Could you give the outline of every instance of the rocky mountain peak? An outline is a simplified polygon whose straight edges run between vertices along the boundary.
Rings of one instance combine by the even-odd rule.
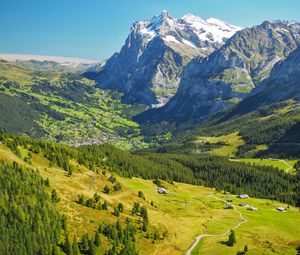
[[[198,56],[205,57],[220,47],[237,31],[241,29],[240,27],[228,24],[226,22],[213,18],[206,20],[191,14],[188,14],[180,18],[172,18],[167,11],[164,11],[150,19],[135,22],[132,26],[128,37],[120,52],[116,53],[111,57],[97,74],[93,75],[101,88],[117,89],[124,93],[123,101],[130,102],[141,103],[153,107],[162,106],[174,95],[180,82],[182,69],[191,59]]]
[[[201,122],[215,112],[225,109],[234,105],[248,96],[254,88],[258,88],[269,75],[274,65],[284,59],[300,45],[300,34],[299,23],[278,21],[274,22],[266,21],[262,24],[241,30],[229,39],[221,48],[216,50],[206,58],[195,58],[184,68],[179,87],[175,96],[163,107],[156,111],[147,112],[139,117],[142,121],[157,120],[170,120],[180,122],[192,119],[196,122]],[[279,80],[279,73],[281,74],[280,79],[288,78],[289,70],[294,70],[290,65],[289,68],[280,68],[281,72],[277,71],[277,75],[271,74]],[[274,78],[267,86],[272,83],[275,83]],[[214,20],[210,20],[210,22],[220,23]],[[298,65],[293,64],[294,67]]]

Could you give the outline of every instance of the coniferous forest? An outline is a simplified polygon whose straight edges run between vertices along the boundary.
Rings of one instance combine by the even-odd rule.
[[[55,255],[56,246],[60,238],[62,228],[59,215],[54,204],[45,190],[45,181],[41,178],[39,174],[30,169],[26,169],[16,164],[8,165],[1,161],[0,166],[1,175],[0,176],[0,227],[1,231],[0,240],[0,254],[29,254],[49,254],[53,251]]]

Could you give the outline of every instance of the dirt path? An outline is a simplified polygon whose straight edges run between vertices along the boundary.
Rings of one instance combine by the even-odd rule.
[[[285,172],[289,172],[292,168],[293,170],[293,166],[289,164],[287,160],[281,159],[270,158],[270,160],[277,161],[279,161],[285,164],[287,167],[288,168],[284,169]],[[238,159],[229,159],[229,161],[239,162],[243,162]]]
[[[289,164],[286,160],[278,160],[284,163],[288,168],[284,170],[287,172],[289,172],[293,167],[293,166]]]
[[[248,221],[238,209],[237,210],[235,205],[233,205],[234,210],[239,213],[239,216],[242,221],[241,221],[236,225],[225,232],[220,234],[201,234],[196,237],[193,243],[189,249],[186,253],[186,255],[191,255],[192,252],[194,248],[195,248],[202,238],[207,237],[219,237],[228,235],[230,232],[230,231],[238,228],[243,224],[244,224]],[[226,202],[226,201],[219,198],[215,196],[211,195],[208,195],[211,197],[216,199],[220,201]]]

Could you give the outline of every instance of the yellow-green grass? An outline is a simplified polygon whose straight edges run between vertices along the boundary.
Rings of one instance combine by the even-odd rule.
[[[219,142],[223,142],[227,145],[223,145],[218,148],[212,150],[210,154],[221,156],[225,156],[234,157],[236,153],[238,150],[237,148],[245,143],[242,138],[238,133],[239,132],[235,132],[227,135],[220,136],[214,137],[207,137],[201,136],[197,137],[197,141],[196,142],[204,143],[208,142],[212,144],[215,144]]]
[[[295,171],[295,170],[294,166],[297,161],[298,160],[293,160],[275,159],[270,158],[268,159],[263,159],[249,158],[245,158],[243,159],[236,159],[236,161],[243,162],[248,164],[264,166],[271,166],[287,172],[290,173],[294,173]]]
[[[32,74],[27,70],[18,66],[13,63],[5,62],[0,62],[0,77],[3,77],[8,80],[14,82],[16,82],[22,85],[26,85],[31,83],[32,78]]]
[[[257,208],[258,208],[258,211],[250,211],[243,207],[237,207],[248,221],[237,229],[235,231],[237,242],[234,247],[230,247],[225,244],[228,239],[228,235],[224,237],[204,237],[194,250],[192,254],[194,255],[203,254],[214,254],[218,255],[235,254],[239,251],[243,250],[246,244],[249,248],[249,254],[296,254],[296,247],[300,245],[300,234],[299,230],[300,222],[300,214],[299,210],[293,207],[289,207],[285,213],[277,211],[276,208],[280,206],[288,207],[287,205],[279,202],[272,202],[267,200],[250,198],[242,201],[248,204]],[[242,202],[240,199],[234,198],[233,204],[237,205]],[[220,234],[223,232],[218,232],[208,229],[208,233],[215,234]]]
[[[166,196],[160,195],[156,192],[157,187],[152,181],[135,178],[130,179],[117,177],[118,181],[122,183],[123,187],[122,191],[111,195],[104,194],[102,192],[105,185],[111,185],[108,180],[109,174],[104,175],[100,174],[97,176],[89,170],[73,161],[72,164],[75,170],[71,177],[67,176],[65,171],[57,167],[49,167],[49,161],[41,155],[35,154],[32,155],[32,164],[30,165],[19,159],[3,145],[1,145],[0,157],[9,161],[15,161],[38,170],[44,178],[49,178],[51,186],[49,192],[54,188],[57,190],[61,200],[58,204],[59,211],[63,213],[67,216],[70,227],[70,234],[80,236],[87,231],[92,236],[101,221],[106,220],[114,223],[118,218],[112,215],[112,206],[109,211],[100,211],[85,207],[76,203],[77,196],[82,194],[87,198],[92,197],[95,192],[99,193],[103,199],[114,205],[120,202],[124,203],[125,212],[121,214],[121,219],[125,220],[125,217],[132,217],[130,211],[134,202],[138,202],[147,207],[150,220],[151,228],[158,228],[161,233],[167,231],[167,235],[165,239],[158,242],[154,243],[140,235],[138,245],[141,254],[181,254],[185,252],[193,241],[194,237],[200,232],[205,230],[205,226],[208,222],[215,221],[226,221],[227,218],[234,217],[230,211],[217,210],[222,207],[222,203],[212,203],[207,195],[215,191],[211,189],[177,183],[174,185],[164,183],[170,193]],[[145,194],[146,202],[137,196],[138,191],[142,191]],[[90,190],[91,176],[96,176],[93,187]],[[22,154],[26,155],[26,149],[22,148]],[[153,200],[154,206],[150,205]]]
[[[49,167],[49,161],[40,154],[32,154],[31,165],[18,158],[6,147],[0,144],[0,158],[10,162],[15,161],[38,170],[44,178],[49,178],[50,182],[49,194],[55,187],[61,199],[57,204],[60,212],[66,215],[68,219],[70,235],[80,236],[87,232],[91,237],[101,221],[106,220],[114,223],[118,218],[112,215],[113,205],[122,202],[126,210],[121,214],[120,219],[125,220],[126,216],[136,220],[130,212],[134,202],[139,202],[148,209],[150,221],[150,231],[157,227],[162,232],[167,232],[165,239],[152,243],[152,240],[147,239],[143,233],[139,233],[137,247],[141,255],[158,254],[167,255],[184,254],[198,234],[205,233],[223,233],[237,224],[240,220],[238,213],[233,210],[223,210],[224,203],[207,195],[212,194],[224,198],[222,194],[213,189],[179,183],[172,184],[162,182],[170,194],[160,196],[156,191],[157,187],[152,181],[135,178],[130,179],[117,176],[117,180],[123,185],[122,191],[108,195],[102,192],[105,185],[113,185],[107,180],[111,173],[97,175],[72,160],[71,164],[75,170],[71,177],[67,176],[66,172],[57,166]],[[295,208],[290,208],[286,214],[277,212],[274,207],[282,204],[274,202],[273,206],[270,201],[250,198],[247,202],[260,210],[256,212],[251,212],[241,209],[249,221],[237,231],[238,244],[232,249],[216,242],[228,239],[225,237],[220,239],[212,238],[205,238],[201,245],[196,247],[203,254],[232,254],[247,243],[253,255],[256,240],[259,239],[258,248],[263,248],[264,240],[268,240],[275,246],[277,254],[284,254],[285,250],[292,251],[298,243],[299,237],[297,231],[299,224],[300,215]],[[92,197],[95,192],[99,193],[103,199],[110,203],[109,211],[100,211],[80,205],[76,201],[78,195],[82,194],[87,198]],[[270,232],[277,224],[280,231],[277,236]],[[138,191],[142,191],[146,197],[145,201],[137,196]],[[90,188],[91,176],[95,177],[94,185]],[[26,149],[21,148],[21,154],[27,155]],[[234,204],[240,201],[234,198]],[[284,236],[281,241],[277,238]],[[152,200],[155,206],[150,205]],[[263,251],[269,251],[264,247]]]
[[[260,145],[256,145],[255,148],[250,150],[246,152],[246,155],[250,155],[248,156],[246,157],[251,157],[252,155],[256,155],[257,153],[262,152],[268,150],[269,146],[264,144]]]

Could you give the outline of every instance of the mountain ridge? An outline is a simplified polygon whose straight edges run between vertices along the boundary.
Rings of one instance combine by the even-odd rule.
[[[215,51],[206,58],[196,58],[190,62],[184,70],[179,88],[175,96],[162,108],[151,110],[138,116],[137,119],[143,122],[165,120],[171,120],[181,122],[191,119],[196,122],[200,122],[215,112],[225,109],[235,104],[248,96],[251,91],[255,87],[268,76],[274,64],[283,59],[290,53],[298,47],[300,42],[300,23],[272,22],[265,21],[260,25],[244,29],[238,32],[231,38],[226,43],[223,47]]]
[[[190,14],[178,19],[173,18],[169,16],[168,12],[164,11],[160,15],[156,15],[150,20],[134,22],[130,29],[130,33],[125,43],[120,52],[116,53],[108,60],[103,68],[96,75],[92,75],[98,83],[98,87],[106,89],[108,88],[119,90],[124,93],[124,102],[132,102],[145,104],[151,107],[155,107],[163,105],[175,94],[180,81],[181,72],[184,66],[195,56],[207,56],[216,49],[222,46],[224,42],[240,28],[226,23],[216,19],[211,19],[206,21],[201,18]]]

